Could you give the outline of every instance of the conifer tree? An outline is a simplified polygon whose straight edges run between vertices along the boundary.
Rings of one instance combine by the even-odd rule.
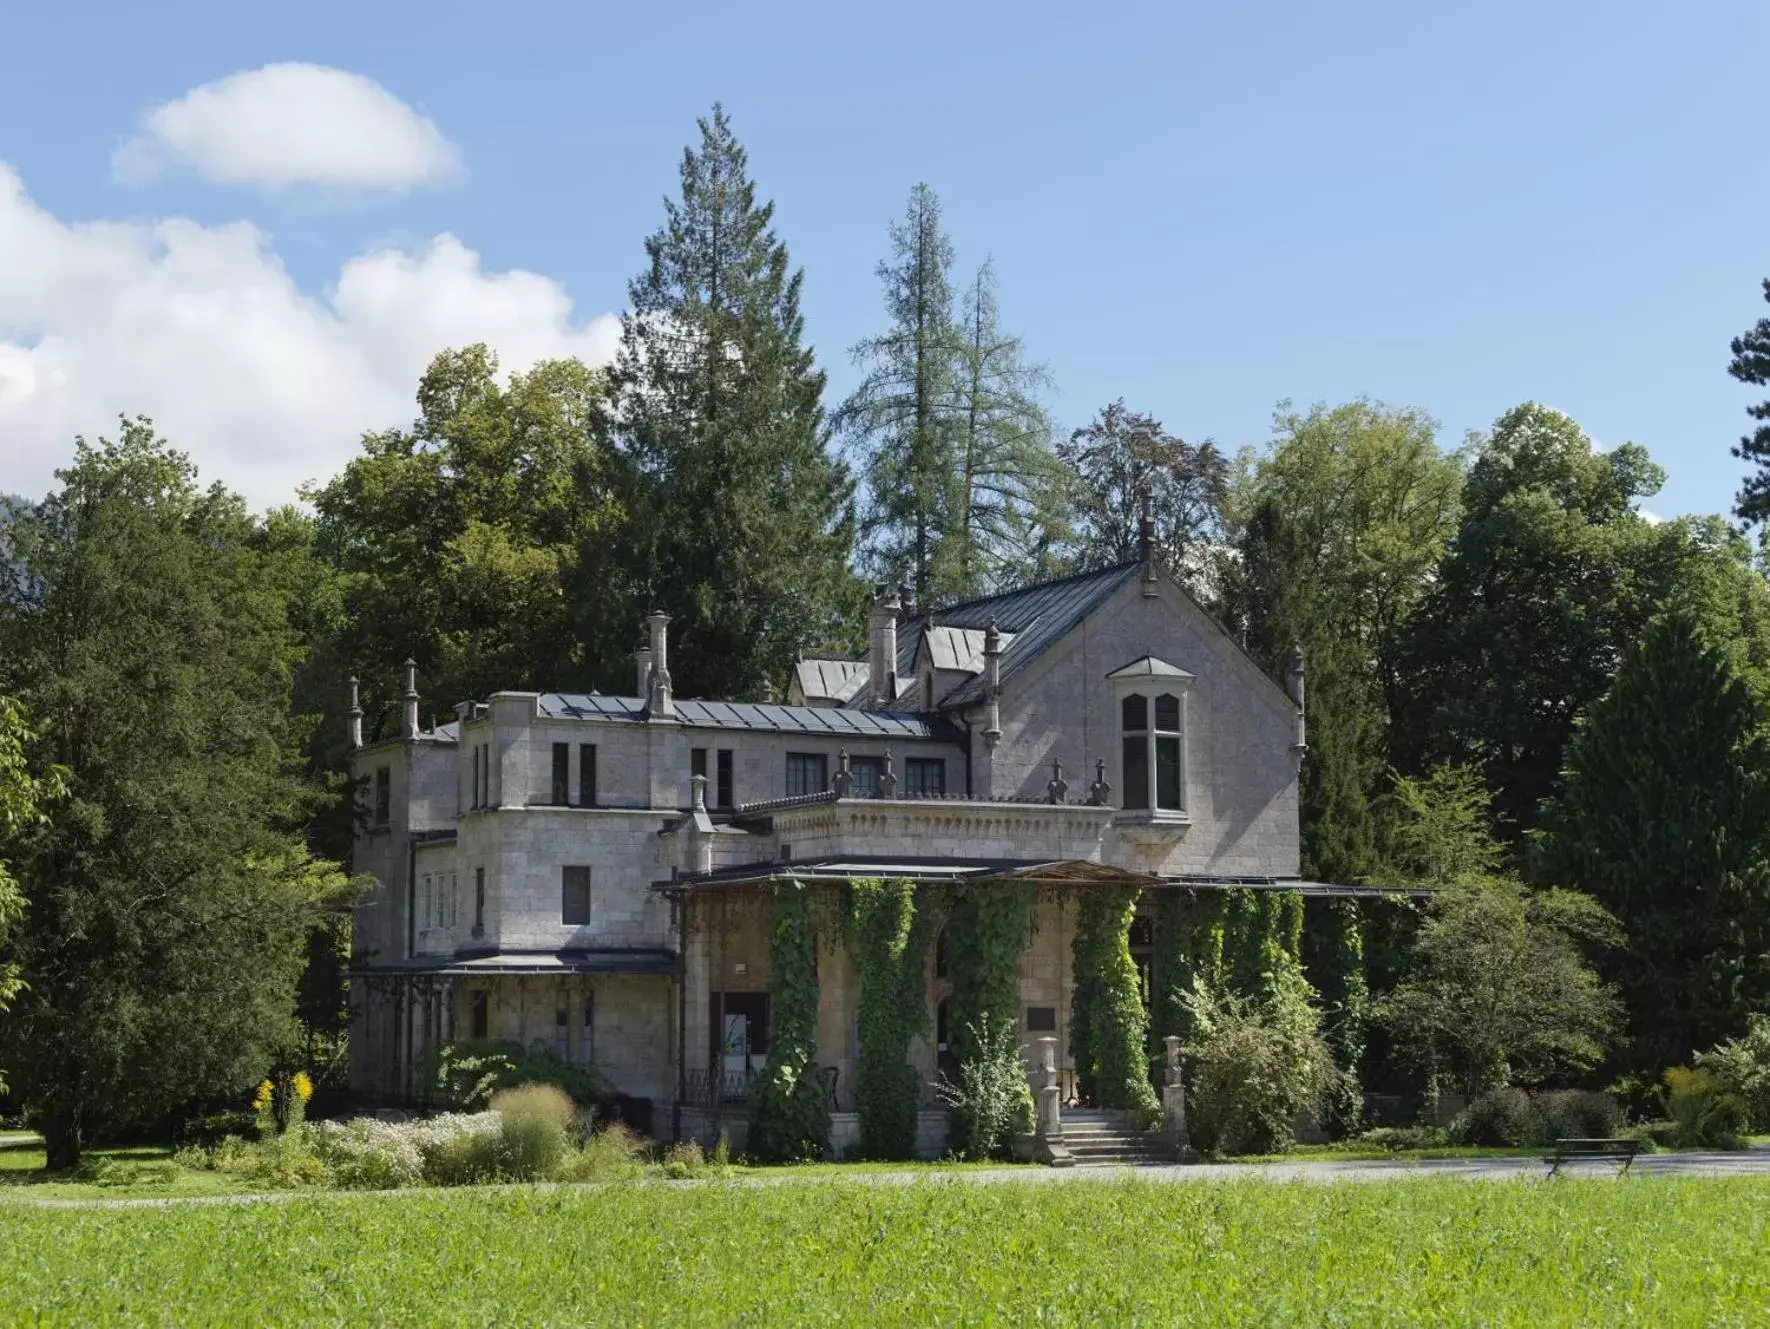
[[[46,823],[24,837],[12,864],[30,904],[4,955],[26,984],[0,1025],[0,1055],[28,1118],[44,1133],[51,1167],[77,1165],[83,1144],[99,1135],[159,1118],[198,1097],[244,1092],[295,1039],[293,1010],[307,932],[339,899],[345,883],[336,866],[310,858],[300,832],[314,805],[314,791],[293,776],[300,728],[290,713],[290,678],[301,657],[275,553],[239,498],[218,487],[200,490],[189,462],[157,439],[146,421],[126,421],[119,440],[78,447],[61,489],[6,529],[0,560],[20,570],[0,600],[0,662],[38,729],[29,745],[38,764],[65,768],[67,795],[48,806]]]
[[[1748,526],[1770,521],[1770,400],[1747,407],[1748,414],[1759,423],[1752,433],[1741,438],[1732,450],[1734,456],[1755,466],[1756,470],[1747,477],[1736,498],[1735,515]],[[1739,382],[1759,386],[1770,384],[1770,318],[1764,318],[1729,344],[1732,356],[1728,372]],[[1765,301],[1770,301],[1770,278],[1762,282]]]
[[[1744,1030],[1746,1014],[1770,1006],[1770,744],[1765,703],[1730,643],[1716,641],[1695,612],[1683,605],[1656,619],[1612,686],[1580,723],[1570,749],[1564,792],[1545,812],[1541,870],[1548,879],[1589,892],[1615,914],[1628,935],[1627,952],[1614,955],[1608,969],[1623,991],[1633,1030],[1632,1064],[1654,1072]]]
[[[889,228],[892,257],[878,264],[891,330],[858,343],[851,352],[857,364],[866,368],[865,377],[838,412],[840,426],[864,459],[867,500],[863,529],[872,566],[883,578],[907,568],[919,601],[950,594],[964,578],[955,539],[964,529],[967,507],[957,422],[958,391],[963,371],[950,276],[954,250],[942,230],[940,201],[927,184],[913,186],[903,219]]]
[[[784,676],[800,649],[838,634],[842,612],[854,595],[846,561],[853,539],[851,488],[845,469],[828,456],[821,397],[825,379],[804,339],[800,300],[802,277],[772,229],[773,203],[758,203],[745,154],[720,106],[699,123],[700,142],[683,153],[680,199],[666,199],[664,224],[646,241],[647,268],[632,282],[615,372],[620,430],[633,470],[628,497],[635,551],[633,625],[646,610],[659,607],[672,616],[672,670],[678,694],[753,698]]]

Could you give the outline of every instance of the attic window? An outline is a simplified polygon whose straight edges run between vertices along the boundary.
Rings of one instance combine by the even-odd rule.
[[[1140,822],[1185,824],[1187,817],[1187,699],[1192,675],[1152,657],[1146,657],[1110,675],[1117,694],[1121,735],[1122,808]]]

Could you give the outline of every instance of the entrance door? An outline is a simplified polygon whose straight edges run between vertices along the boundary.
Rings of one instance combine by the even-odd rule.
[[[749,992],[712,993],[709,1029],[713,1032],[712,1061],[719,1069],[722,1093],[729,1098],[747,1096],[748,1084],[765,1068],[768,1051],[768,994]]]

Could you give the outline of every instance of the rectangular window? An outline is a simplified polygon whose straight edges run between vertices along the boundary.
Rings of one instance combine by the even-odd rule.
[[[1156,805],[1157,809],[1182,810],[1180,740],[1177,736],[1158,734],[1155,740],[1156,774]]]
[[[446,926],[453,929],[458,923],[458,884],[457,873],[449,873],[446,899],[447,903],[447,913]]]
[[[471,1005],[470,1026],[472,1039],[483,1040],[489,1037],[489,993],[482,989],[473,991],[470,998]]]
[[[377,767],[375,774],[374,799],[374,825],[385,826],[390,822],[391,774],[389,766]]]
[[[568,995],[562,985],[556,1000],[554,1048],[557,1056],[563,1062],[569,1059],[570,1006]]]
[[[787,753],[786,758],[786,774],[787,796],[791,797],[824,792],[827,787],[827,760],[825,754]]]
[[[1148,738],[1143,735],[1123,737],[1123,760],[1124,794],[1122,806],[1126,809],[1148,809],[1149,803]]]
[[[883,772],[883,759],[879,757],[858,756],[851,759],[850,768],[853,780],[852,791],[856,796],[878,797],[881,776]]]
[[[590,923],[590,867],[568,865],[562,867],[562,924],[570,926],[580,926]]]
[[[551,748],[551,804],[558,806],[565,806],[569,804],[569,777],[570,745],[566,743],[552,743]]]
[[[943,759],[920,758],[907,758],[904,788],[907,794],[940,796],[945,794],[945,783],[944,779],[945,763]]]
[[[579,806],[594,807],[597,803],[597,750],[594,744],[581,744],[579,748]]]
[[[1029,1033],[1054,1033],[1057,1026],[1055,1006],[1031,1006],[1026,1009],[1026,1028]]]
[[[592,992],[587,992],[582,996],[581,1009],[581,1021],[579,1043],[579,1060],[581,1064],[588,1066],[594,1061],[594,1004]]]
[[[734,807],[733,778],[733,750],[720,748],[717,752],[716,773],[716,794],[714,807],[725,811]]]
[[[707,777],[708,753],[707,748],[692,748],[691,753],[691,776]]]
[[[478,745],[474,745],[470,750],[471,770],[471,796],[469,807],[476,810],[481,806],[479,749]]]
[[[483,934],[486,901],[485,874],[483,866],[475,868],[475,900],[473,934],[478,936]]]

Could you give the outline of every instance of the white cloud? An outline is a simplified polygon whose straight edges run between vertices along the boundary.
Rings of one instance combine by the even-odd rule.
[[[1648,523],[1652,525],[1659,525],[1665,520],[1645,507],[1638,504],[1635,507],[1635,512]]]
[[[484,272],[476,254],[445,233],[418,250],[374,249],[350,259],[323,295],[299,290],[259,229],[244,221],[210,228],[179,217],[152,223],[65,223],[34,204],[14,169],[0,162],[0,491],[39,496],[53,486],[53,469],[71,458],[73,435],[113,435],[118,413],[152,415],[160,432],[195,459],[205,479],[221,479],[260,507],[291,500],[299,482],[330,477],[357,451],[362,431],[410,423],[418,375],[437,350],[483,340],[497,351],[506,369],[525,369],[538,359],[572,355],[597,364],[612,359],[619,323],[612,314],[581,320],[558,282],[532,272]]]
[[[399,190],[449,176],[459,169],[458,152],[435,125],[368,77],[342,70],[308,63],[278,63],[222,78],[144,113],[138,134],[120,144],[113,156],[113,171],[120,180],[138,182],[155,177],[166,163],[183,163],[218,182],[278,188],[296,184]]]

